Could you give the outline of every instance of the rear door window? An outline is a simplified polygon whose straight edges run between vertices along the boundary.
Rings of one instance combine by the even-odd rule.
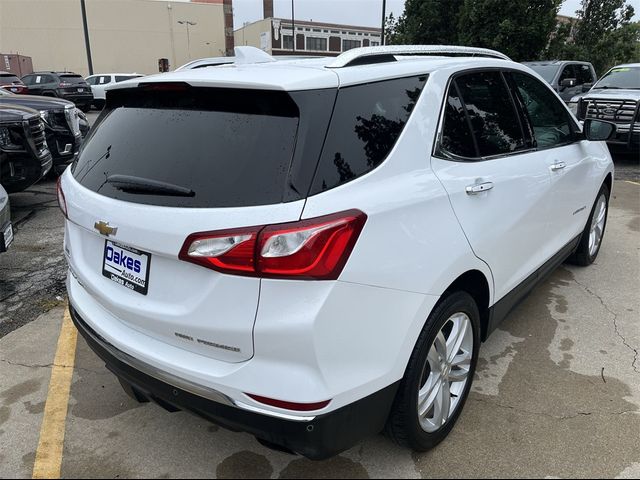
[[[103,195],[125,201],[164,206],[213,208],[274,204],[303,198],[309,188],[335,96],[335,89],[312,92],[287,92],[231,89],[175,87],[169,84],[166,91],[142,88],[112,91],[107,107],[84,145],[72,170],[75,178],[86,187]],[[193,191],[193,196],[175,196],[123,191],[108,181],[111,175],[121,175],[179,186]],[[295,168],[291,165],[294,157],[307,164],[305,168]]]
[[[512,153],[528,147],[520,119],[504,79],[499,71],[488,71],[465,74],[457,77],[455,82],[467,112],[480,157],[487,157]]]
[[[383,162],[395,144],[409,118],[427,80],[427,75],[409,77],[341,88],[338,93],[334,110],[311,193],[314,194],[348,182],[373,170]]]

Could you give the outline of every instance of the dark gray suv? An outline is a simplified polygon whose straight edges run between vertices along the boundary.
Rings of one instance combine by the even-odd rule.
[[[566,103],[573,97],[589,90],[596,81],[597,77],[595,70],[591,63],[579,61],[555,61],[522,62],[541,76],[551,85]]]
[[[51,96],[65,99],[72,102],[83,111],[89,111],[93,100],[93,96],[91,88],[82,76],[71,72],[59,72],[48,71],[44,72],[36,72],[22,77],[22,81],[28,88],[28,93],[32,95]]]

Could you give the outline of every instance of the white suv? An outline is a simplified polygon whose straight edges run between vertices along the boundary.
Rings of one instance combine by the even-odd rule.
[[[89,76],[85,80],[90,85],[94,97],[93,104],[97,109],[102,109],[104,105],[106,96],[106,88],[117,83],[137,78],[143,77],[143,75],[133,73],[108,73],[106,74],[98,74]]]
[[[69,263],[68,290],[72,317],[83,336],[131,395],[141,401],[153,400],[171,410],[187,409],[229,428],[249,432],[265,444],[321,460],[385,428],[397,442],[419,451],[433,447],[451,431],[469,392],[481,343],[533,286],[567,258],[586,266],[597,256],[604,231],[614,168],[605,143],[616,127],[596,120],[586,122],[585,133],[555,92],[531,70],[493,51],[458,47],[393,47],[356,48],[335,58],[277,61],[250,47],[237,48],[235,64],[163,74],[109,89],[106,106],[72,167],[60,178],[59,201],[67,219],[64,249]]]

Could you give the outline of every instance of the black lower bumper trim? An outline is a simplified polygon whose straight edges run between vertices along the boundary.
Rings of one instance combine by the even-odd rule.
[[[365,398],[327,414],[318,416],[308,422],[293,421],[268,416],[215,402],[175,387],[143,373],[116,358],[108,349],[103,347],[104,341],[87,324],[70,305],[71,317],[74,323],[93,351],[105,362],[108,369],[117,376],[125,389],[139,401],[151,400],[170,410],[184,410],[192,412],[229,430],[250,433],[267,444],[278,446],[285,450],[294,452],[313,460],[322,460],[335,455],[351,447],[367,436],[377,434],[383,429],[397,390],[399,381]]]

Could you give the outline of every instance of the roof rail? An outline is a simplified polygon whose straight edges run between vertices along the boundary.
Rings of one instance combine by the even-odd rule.
[[[234,48],[234,55],[235,59],[234,64],[238,65],[241,64],[249,64],[273,62],[276,61],[273,57],[261,49],[251,46],[239,46]]]
[[[364,47],[352,49],[339,55],[333,62],[327,65],[327,68],[341,68],[353,65],[358,65],[376,63],[383,61],[393,61],[393,55],[430,55],[453,56],[457,55],[489,57],[506,60],[511,60],[508,56],[493,50],[482,48],[459,46],[437,45],[391,45],[387,46]]]

